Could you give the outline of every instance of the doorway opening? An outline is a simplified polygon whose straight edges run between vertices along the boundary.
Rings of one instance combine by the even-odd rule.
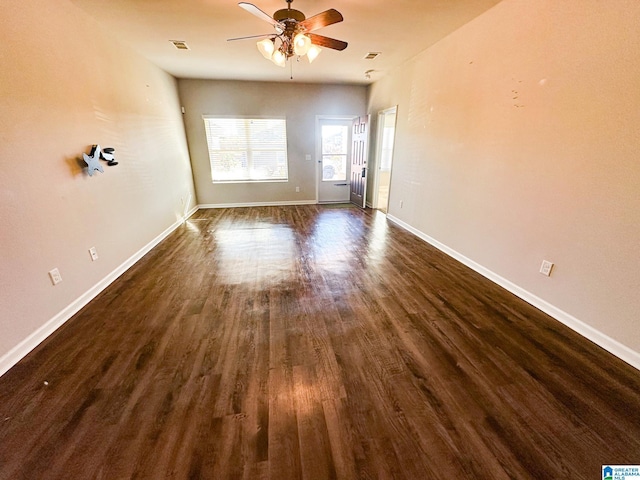
[[[388,210],[391,180],[397,113],[397,105],[388,109],[379,112],[378,117],[378,136],[377,134],[376,165],[378,166],[376,174],[375,195],[374,208],[379,210],[386,214]]]

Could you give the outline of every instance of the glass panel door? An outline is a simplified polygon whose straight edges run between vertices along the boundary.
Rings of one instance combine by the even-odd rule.
[[[338,203],[349,202],[349,173],[350,166],[349,162],[351,137],[351,117],[336,118],[324,117],[318,117],[317,130],[317,180],[318,202],[323,203]]]

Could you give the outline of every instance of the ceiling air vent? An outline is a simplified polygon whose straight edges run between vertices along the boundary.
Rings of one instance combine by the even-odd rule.
[[[186,43],[185,41],[171,40],[169,41],[177,48],[175,49],[184,50],[188,50],[190,49]]]
[[[382,52],[369,52],[363,59],[370,60],[377,58],[381,53]]]

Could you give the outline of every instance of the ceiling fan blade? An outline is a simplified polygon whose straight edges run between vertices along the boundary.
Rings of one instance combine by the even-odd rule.
[[[309,32],[316,30],[323,27],[343,21],[343,16],[336,9],[330,9],[325,11],[300,22],[299,25],[300,25]]]
[[[347,48],[348,43],[343,41],[319,35],[310,33],[308,35],[312,43],[319,46],[341,51]]]
[[[248,12],[265,21],[271,24],[275,27],[280,27],[283,32],[286,27],[279,22],[274,19],[269,15],[254,5],[250,3],[245,2],[241,2],[237,4],[239,6]]]
[[[227,39],[226,41],[234,41],[248,39],[263,37],[265,37],[274,36],[273,32],[268,34],[256,35],[239,37]]]

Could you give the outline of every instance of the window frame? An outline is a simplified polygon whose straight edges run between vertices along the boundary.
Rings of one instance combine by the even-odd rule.
[[[289,182],[288,141],[287,128],[286,116],[237,115],[202,115],[205,132],[205,138],[210,169],[211,180],[213,184],[256,183],[284,183]],[[244,149],[229,150],[213,149],[210,140],[210,127],[208,123],[211,120],[225,120],[244,121],[245,124],[253,120],[273,120],[282,121],[282,125],[284,136],[284,144],[282,149],[273,149],[259,148],[262,144],[251,143],[252,139],[250,133],[246,136],[247,143]],[[268,151],[270,150],[284,153],[284,164],[285,177],[275,178],[264,177],[252,178],[244,178],[216,179],[215,176],[214,160],[211,153],[216,151],[245,152],[247,164],[246,171],[250,174],[252,170],[253,158],[252,152],[259,151]]]

